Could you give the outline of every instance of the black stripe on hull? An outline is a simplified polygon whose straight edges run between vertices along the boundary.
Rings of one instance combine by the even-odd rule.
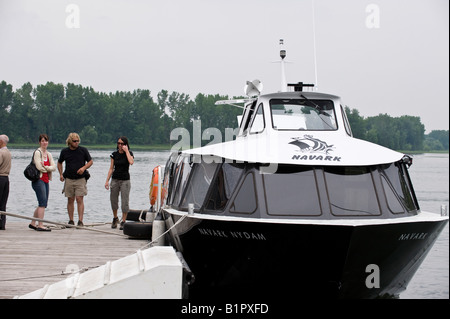
[[[401,223],[358,226],[338,225],[289,224],[208,220],[205,219],[180,236],[184,257],[195,276],[195,281],[189,288],[189,298],[214,299],[224,297],[229,299],[282,298],[376,298],[396,297],[404,290],[448,220],[431,222]],[[367,270],[368,265],[375,265],[380,269],[377,273]],[[373,278],[379,278],[379,288],[375,287]]]

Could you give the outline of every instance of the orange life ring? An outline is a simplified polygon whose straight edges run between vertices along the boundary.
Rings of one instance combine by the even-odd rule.
[[[152,206],[155,204],[158,196],[158,181],[159,177],[158,174],[159,166],[158,166],[153,169],[151,184],[150,187],[150,194],[149,192],[150,198],[150,202]]]

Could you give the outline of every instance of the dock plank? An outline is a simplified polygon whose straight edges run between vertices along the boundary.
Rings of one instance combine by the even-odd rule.
[[[147,245],[149,240],[138,240],[120,236],[81,229],[69,228],[61,229],[60,227],[52,228],[52,232],[40,232],[29,229],[27,222],[7,221],[6,230],[0,231],[0,299],[10,299],[42,288],[46,285],[63,280],[69,276],[66,270],[75,268],[82,269],[91,269],[102,265],[106,263],[132,254]],[[111,229],[109,224],[90,227],[92,228],[113,233],[122,234],[119,229]]]

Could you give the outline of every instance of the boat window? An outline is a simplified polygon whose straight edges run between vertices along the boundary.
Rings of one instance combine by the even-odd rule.
[[[194,204],[194,209],[200,209],[203,204],[216,170],[218,164],[214,162],[212,163],[206,163],[202,161],[201,163],[194,163],[192,175],[186,190],[186,193],[180,206],[187,209],[190,203]]]
[[[389,208],[392,213],[402,213],[405,211],[405,207],[409,211],[413,211],[417,209],[414,203],[412,192],[407,182],[408,178],[405,174],[405,167],[398,163],[392,163],[381,166],[381,172],[383,188],[386,196],[387,202]]]
[[[172,168],[170,179],[170,184],[171,186],[169,190],[169,198],[168,203],[171,204],[173,203],[174,197],[175,196],[178,183],[179,174],[182,169],[182,161],[183,157],[182,156],[178,156],[173,163]]]
[[[345,130],[347,134],[347,135],[352,136],[352,133],[350,124],[347,117],[344,109],[342,105],[340,105],[342,115],[344,124]]]
[[[319,196],[314,169],[310,167],[301,167],[279,166],[276,174],[264,174],[263,179],[267,211],[269,215],[300,216],[316,216],[321,215],[321,210]]]
[[[230,198],[234,191],[241,175],[244,169],[244,165],[234,164],[224,163],[222,168],[223,168],[225,179],[224,178],[225,184],[225,191],[228,198]]]
[[[189,176],[191,172],[191,168],[193,164],[189,159],[189,157],[183,156],[182,159],[177,168],[178,172],[177,171],[175,194],[174,193],[172,204],[176,206],[180,205],[181,198],[187,185],[187,182],[189,178]]]
[[[214,184],[211,188],[210,194],[205,206],[206,210],[218,210],[222,211],[224,209],[235,190],[239,180],[243,172],[243,168],[235,164],[224,163],[220,168],[215,179]]]
[[[265,127],[265,121],[263,111],[263,103],[259,104],[257,111],[254,113],[251,125],[250,132],[251,133],[259,133],[263,131]]]
[[[165,166],[164,173],[162,196],[163,196],[162,200],[165,205],[165,203],[166,199],[168,201],[171,196],[171,193],[172,189],[169,189],[169,185],[173,185],[172,184],[174,177],[174,169],[176,158],[174,153],[173,152],[167,161]]]
[[[255,212],[257,208],[257,200],[255,190],[254,176],[253,173],[248,173],[245,177],[244,181],[238,191],[233,203],[230,208],[230,212],[233,213],[247,214],[251,214]]]
[[[331,211],[333,215],[344,216],[367,216],[380,215],[381,213],[375,188],[372,173],[374,167],[357,166],[359,167],[324,167],[324,171]]]
[[[270,104],[271,112],[272,116],[273,128],[279,130],[336,130],[337,126],[333,102],[330,100],[293,99],[292,99],[271,99]]]

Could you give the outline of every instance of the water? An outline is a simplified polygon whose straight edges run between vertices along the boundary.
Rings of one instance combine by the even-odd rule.
[[[426,211],[439,214],[441,205],[449,205],[449,154],[422,154],[413,157],[413,164],[410,168],[409,173],[413,183],[418,201],[422,211]],[[449,299],[449,225],[447,224],[419,269],[411,281],[406,291],[399,296],[403,299]]]
[[[414,162],[409,171],[411,176],[422,211],[428,211],[439,215],[441,204],[449,205],[449,154],[424,154],[414,156]],[[410,283],[407,290],[400,297],[404,299],[449,299],[449,228],[448,223],[430,252]],[[85,198],[85,211],[84,222],[88,224],[98,222],[110,222],[112,218],[109,197],[109,192],[104,187],[105,182],[110,163],[109,154],[113,151],[97,150],[89,150],[95,163],[89,170],[92,176],[88,182],[88,194]],[[23,170],[30,161],[32,150],[28,149],[11,149],[13,159],[12,170],[10,176],[10,193],[6,211],[31,217],[37,205],[35,194],[31,187],[31,183],[23,175]],[[155,152],[151,151],[134,151],[135,163],[130,168],[131,180],[130,209],[149,209],[149,188],[153,168],[158,165],[164,165],[169,155],[168,151]],[[61,192],[63,185],[59,180],[59,176],[57,172],[50,183],[50,192],[49,203],[44,219],[66,223],[68,219],[66,206],[67,200]],[[49,148],[56,161],[59,156],[60,149],[53,149]],[[8,216],[8,220],[18,220]],[[75,210],[75,222],[78,215]]]

